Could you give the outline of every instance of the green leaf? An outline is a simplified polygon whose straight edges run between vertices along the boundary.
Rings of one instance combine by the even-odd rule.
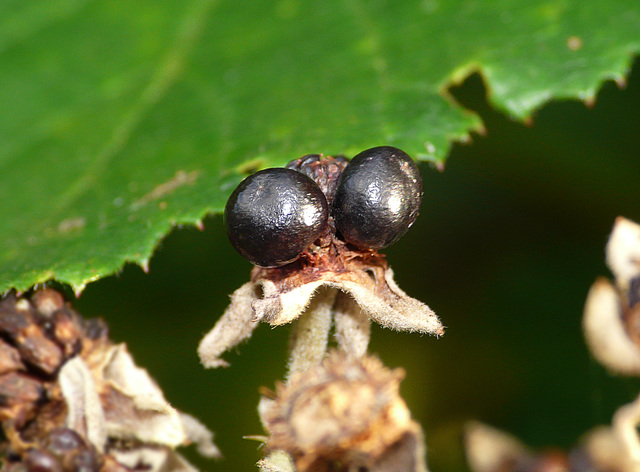
[[[159,240],[175,225],[197,223],[208,213],[221,211],[227,196],[248,170],[279,165],[310,152],[353,154],[372,145],[393,144],[420,158],[442,165],[453,140],[464,138],[470,129],[481,127],[478,119],[446,99],[446,87],[478,69],[486,76],[495,106],[522,120],[544,101],[556,97],[592,98],[603,78],[623,79],[632,54],[640,50],[640,4],[635,0],[613,2],[568,0],[505,0],[490,2],[457,0],[304,2],[293,0],[265,1],[163,0],[127,2],[120,0],[9,0],[0,5],[0,167],[4,173],[0,187],[0,290],[20,289],[54,278],[80,290],[86,283],[117,271],[127,261],[145,265]]]

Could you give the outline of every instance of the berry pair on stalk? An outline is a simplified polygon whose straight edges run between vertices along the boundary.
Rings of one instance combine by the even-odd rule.
[[[362,151],[349,162],[341,156],[326,162],[319,155],[310,155],[290,162],[286,168],[273,168],[260,171],[243,180],[229,198],[225,210],[225,223],[229,239],[236,250],[253,264],[263,267],[278,267],[293,262],[312,244],[324,236],[332,235],[362,250],[377,250],[392,245],[404,235],[417,218],[423,195],[422,180],[417,166],[407,154],[395,147],[381,146]]]

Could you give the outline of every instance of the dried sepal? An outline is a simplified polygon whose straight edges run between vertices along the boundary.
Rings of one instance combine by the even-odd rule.
[[[3,340],[2,350],[11,358],[0,363],[5,372],[0,377],[0,419],[5,440],[0,441],[0,449],[8,459],[0,470],[8,472],[19,471],[23,466],[30,470],[42,470],[66,472],[77,471],[123,472],[134,468],[152,471],[173,472],[195,470],[173,449],[180,445],[196,441],[201,452],[212,457],[219,454],[211,440],[211,433],[193,418],[184,416],[165,401],[161,390],[144,369],[137,367],[124,345],[113,344],[108,338],[106,324],[93,320],[85,321],[54,291],[47,289],[35,293],[31,300],[10,295],[0,302],[0,336]],[[120,461],[135,456],[135,463]],[[57,352],[59,356],[47,357],[49,352]]]
[[[625,449],[628,457],[638,470],[640,470],[640,439],[637,428],[640,423],[640,395],[636,400],[619,408],[615,413],[613,419],[613,427]]]
[[[191,415],[184,413],[180,413],[181,422],[184,427],[189,442],[195,444],[198,452],[204,457],[215,458],[223,457],[219,450],[215,445],[213,441],[213,433],[202,423],[196,418]]]
[[[485,424],[476,421],[466,424],[464,434],[464,444],[467,461],[472,472],[492,472],[518,470],[525,464],[533,460],[533,454],[525,445],[512,435]]]
[[[405,374],[399,369],[393,370],[386,369],[378,359],[366,356],[359,358],[349,357],[342,353],[331,353],[322,363],[306,371],[294,374],[287,385],[282,384],[277,386],[277,399],[266,403],[261,410],[262,420],[270,434],[267,444],[269,451],[285,451],[292,457],[299,472],[316,472],[366,470],[379,472],[397,470],[422,472],[426,471],[422,433],[419,425],[412,420],[406,405],[399,395],[399,384]]]
[[[107,431],[105,414],[93,375],[81,357],[76,356],[66,362],[59,373],[58,380],[67,409],[67,413],[65,422],[67,427],[77,432],[87,439],[99,452],[103,451],[107,441]]]
[[[581,441],[580,453],[587,458],[588,463],[592,465],[591,469],[584,468],[584,470],[590,470],[614,472],[638,472],[638,464],[633,461],[629,455],[626,447],[620,439],[620,435],[613,428],[606,426],[599,426],[589,431]]]
[[[624,292],[629,288],[631,280],[640,276],[640,225],[627,219],[622,217],[618,217],[615,222],[614,227],[606,247],[606,258],[608,266],[616,278],[617,283]]]
[[[254,315],[252,307],[252,303],[259,295],[260,288],[255,282],[251,281],[244,284],[232,293],[230,304],[214,327],[201,341],[198,350],[199,356],[204,366],[210,368],[225,367],[229,364],[220,357],[223,353],[250,337],[257,324],[254,320]]]
[[[125,345],[121,344],[111,347],[105,354],[105,362],[101,371],[104,386],[102,394],[111,402],[111,410],[105,417],[110,437],[121,439],[133,439],[152,444],[162,444],[175,447],[186,442],[187,438],[185,429],[178,411],[169,404],[157,384],[152,380],[147,371],[136,366]]]
[[[585,306],[583,321],[583,328],[586,342],[593,356],[602,364],[609,369],[620,374],[640,376],[640,350],[638,345],[634,343],[625,327],[623,316],[623,304],[615,287],[604,278],[599,278],[590,289]]]
[[[349,327],[342,323],[339,328],[357,331],[354,337],[338,334],[338,347],[346,352],[362,355],[366,350],[369,338],[369,324],[362,319],[363,315],[387,328],[402,331],[411,331],[439,336],[444,333],[444,328],[436,314],[426,305],[410,297],[398,287],[393,278],[393,273],[380,255],[360,256],[347,260],[339,259],[339,263],[310,266],[301,261],[281,268],[270,269],[256,268],[252,271],[251,281],[235,291],[231,298],[231,304],[214,327],[200,343],[199,354],[204,367],[216,367],[226,365],[225,361],[220,358],[221,354],[250,336],[258,321],[263,321],[274,327],[292,322],[307,312],[316,293],[321,289],[329,289],[342,293],[338,298],[339,304],[333,308],[334,316],[337,310],[342,314],[350,314],[361,319],[343,320]]]
[[[149,445],[128,449],[114,450],[113,455],[118,463],[133,471],[141,470],[181,472],[197,472],[197,469],[183,457],[170,448]]]
[[[325,270],[318,273],[293,272],[282,277],[271,269],[255,269],[252,275],[261,286],[263,294],[252,303],[256,320],[263,320],[274,326],[286,324],[298,318],[308,306],[314,293],[322,286],[337,289],[350,296],[359,307],[372,319],[385,327],[400,331],[420,332],[426,334],[443,335],[444,328],[436,314],[426,305],[410,297],[398,287],[394,280],[392,271],[383,259],[373,259],[367,260],[355,259],[346,264],[345,269],[337,271]]]

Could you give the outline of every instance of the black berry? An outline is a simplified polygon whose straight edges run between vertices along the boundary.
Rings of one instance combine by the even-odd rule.
[[[365,150],[353,158],[343,171],[338,184],[332,206],[333,215],[337,228],[346,241],[358,247],[375,250],[390,246],[403,236],[414,222],[418,216],[423,194],[422,181],[419,170],[413,160],[404,152],[394,147],[382,146]]]
[[[316,183],[301,173],[294,170],[282,168],[273,168],[258,172],[246,178],[235,190],[229,199],[225,208],[225,223],[228,237],[235,249],[253,264],[264,267],[275,267],[284,265],[294,260],[325,231],[328,217],[328,205],[324,195]]]

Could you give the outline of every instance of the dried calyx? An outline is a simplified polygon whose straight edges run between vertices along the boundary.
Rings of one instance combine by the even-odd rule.
[[[176,410],[165,400],[161,390],[146,371],[136,366],[124,345],[111,343],[106,325],[100,320],[84,320],[67,304],[59,293],[49,288],[35,292],[30,300],[10,294],[0,302],[0,421],[4,438],[0,444],[1,471],[13,472],[34,470],[46,472],[146,470],[153,471],[195,471],[174,449],[194,441],[203,455],[214,456],[220,455],[212,442],[212,434],[195,419]]]

